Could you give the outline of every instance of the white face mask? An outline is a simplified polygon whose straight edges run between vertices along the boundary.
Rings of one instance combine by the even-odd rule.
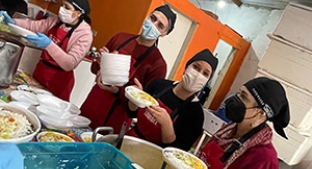
[[[188,91],[192,92],[196,92],[202,89],[206,83],[207,83],[209,79],[208,78],[204,76],[193,68],[192,66],[188,66],[187,69],[186,69],[181,82],[183,87]]]
[[[64,23],[71,24],[69,23],[75,22],[73,21],[77,18],[72,18],[73,11],[68,10],[61,6],[59,10],[59,14],[58,15],[61,21]]]
[[[145,39],[150,40],[154,40],[158,38],[161,34],[156,27],[150,20],[146,19],[143,24],[142,27],[142,32],[141,34]]]

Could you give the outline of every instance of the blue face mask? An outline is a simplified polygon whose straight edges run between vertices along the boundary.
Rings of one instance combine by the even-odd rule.
[[[142,27],[142,31],[141,35],[147,40],[153,40],[157,39],[160,35],[161,34],[156,27],[150,20],[146,19],[143,24]]]

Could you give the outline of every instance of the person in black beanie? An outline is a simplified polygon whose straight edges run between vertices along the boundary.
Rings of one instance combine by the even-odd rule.
[[[90,8],[88,0],[62,0],[62,4],[59,8],[58,16],[52,16],[45,19],[38,20],[20,19],[12,19],[6,11],[0,11],[0,16],[4,16],[3,22],[6,24],[13,24],[24,28],[36,33],[37,34],[29,34],[24,38],[27,40],[38,48],[42,49],[42,52],[40,60],[37,64],[32,76],[54,95],[64,100],[69,101],[71,93],[75,83],[74,70],[86,55],[90,48],[93,38],[91,27],[88,22],[90,21],[87,16],[90,12]]]
[[[96,128],[103,125],[112,126],[117,134],[120,131],[124,121],[128,122],[128,127],[130,126],[132,119],[127,117],[126,112],[126,107],[127,99],[124,94],[124,90],[126,86],[134,84],[134,78],[137,78],[145,86],[156,79],[163,78],[166,76],[167,66],[165,61],[157,46],[157,42],[158,38],[166,36],[173,31],[176,19],[176,15],[167,4],[162,6],[158,7],[144,20],[141,31],[139,35],[122,32],[114,35],[102,49],[99,50],[102,52],[118,53],[132,56],[131,57],[130,72],[129,80],[127,84],[104,84],[102,81],[102,76],[100,70],[100,61],[101,57],[97,57],[97,61],[92,63],[91,70],[96,76],[96,85],[94,85],[91,91],[81,107],[81,114],[87,117],[92,121],[90,127],[95,129]],[[115,77],[121,76],[120,74],[116,73]],[[97,101],[101,99],[101,103]]]
[[[232,121],[214,134],[211,139],[202,150],[200,156],[201,159],[212,168],[217,168],[238,169],[242,168],[247,169],[279,169],[277,153],[272,144],[272,137],[273,133],[271,128],[265,123],[268,121],[272,122],[275,130],[281,137],[288,139],[283,129],[288,125],[290,120],[289,105],[284,88],[278,81],[263,77],[259,77],[249,81],[242,86],[238,92],[234,95],[225,100],[225,111],[226,117]]]
[[[196,54],[187,62],[182,80],[179,83],[164,79],[159,79],[152,82],[144,89],[146,92],[153,96],[158,100],[159,106],[152,106],[142,109],[130,101],[129,100],[127,114],[128,112],[129,117],[135,117],[139,120],[133,129],[127,134],[144,139],[164,147],[171,146],[177,147],[182,149],[188,151],[202,132],[202,128],[204,120],[203,108],[196,95],[211,78],[218,64],[218,59],[207,49],[205,49]],[[141,84],[136,79],[136,87],[142,89]]]

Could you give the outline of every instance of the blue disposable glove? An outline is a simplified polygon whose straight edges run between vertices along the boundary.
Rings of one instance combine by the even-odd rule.
[[[15,25],[16,24],[15,20],[10,17],[7,13],[6,11],[0,11],[0,16],[4,16],[4,18],[2,22],[6,24],[10,23]]]
[[[29,41],[34,44],[38,47],[41,48],[45,48],[51,43],[51,39],[44,34],[38,32],[37,35],[37,36],[32,35],[28,35],[27,34],[26,39]]]

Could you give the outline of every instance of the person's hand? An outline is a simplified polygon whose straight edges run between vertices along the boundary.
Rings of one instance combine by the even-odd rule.
[[[4,17],[2,21],[5,25],[6,24],[10,23],[15,25],[16,24],[15,20],[10,17],[7,13],[6,11],[0,11],[0,16],[3,16]]]
[[[132,111],[136,111],[138,108],[138,106],[129,100],[128,105],[130,110]],[[134,78],[134,83],[136,84],[132,86],[135,87],[141,90],[143,90],[143,88],[141,84],[137,78]]]
[[[134,81],[135,85],[132,85],[135,87],[141,90],[143,90],[143,87],[139,80],[136,78],[134,78]]]
[[[38,36],[30,35],[26,36],[26,39],[37,46],[37,47],[41,48],[45,48],[51,43],[51,39],[44,34],[38,32],[37,35]]]
[[[119,87],[114,86],[106,85],[102,83],[102,77],[100,72],[99,70],[96,76],[96,82],[99,87],[104,90],[106,90],[114,94],[118,93],[119,91]]]
[[[161,126],[172,125],[172,121],[170,116],[168,112],[164,108],[157,106],[150,106],[146,108],[146,111],[153,115],[157,121]]]

